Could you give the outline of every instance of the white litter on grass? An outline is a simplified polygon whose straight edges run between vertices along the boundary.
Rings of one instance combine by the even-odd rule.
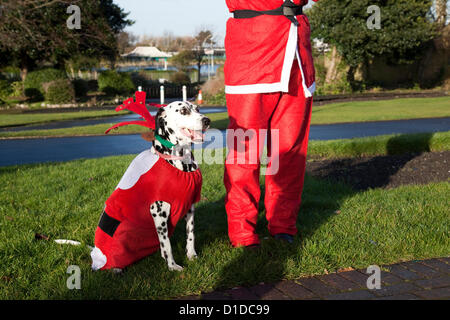
[[[53,241],[57,242],[55,243],[62,244],[79,245],[81,245],[81,243],[77,241],[71,240],[61,239],[57,239]]]
[[[72,240],[62,239],[56,239],[55,242],[59,244],[64,244],[77,245],[75,246],[81,245],[81,242]],[[86,245],[89,249],[91,251],[95,248],[89,245]]]

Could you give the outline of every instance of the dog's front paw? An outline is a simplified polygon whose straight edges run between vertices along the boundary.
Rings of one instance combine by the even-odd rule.
[[[176,264],[177,263],[172,263],[172,264],[168,266],[170,271],[176,271],[180,272],[183,271],[183,267]]]
[[[189,252],[188,250],[187,254],[187,258],[191,261],[197,258],[197,253],[194,251]]]

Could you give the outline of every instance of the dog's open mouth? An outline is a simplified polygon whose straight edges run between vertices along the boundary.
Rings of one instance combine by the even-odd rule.
[[[194,130],[186,128],[182,128],[182,130],[183,134],[190,138],[193,142],[203,142],[205,134],[203,130]]]

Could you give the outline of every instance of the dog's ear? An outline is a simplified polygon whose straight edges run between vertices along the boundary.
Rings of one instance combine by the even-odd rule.
[[[156,115],[156,117],[161,117],[165,115],[165,111],[164,107],[160,107],[157,112]]]
[[[164,128],[165,119],[164,121],[165,112],[164,108],[160,108],[157,112],[156,117],[155,115],[156,125],[158,127]]]
[[[145,140],[149,142],[151,142],[155,140],[155,138],[154,131],[150,129],[150,131],[149,132],[145,132],[141,134],[141,137]]]
[[[165,119],[161,118],[158,118],[158,124],[160,128],[164,128],[165,124]]]

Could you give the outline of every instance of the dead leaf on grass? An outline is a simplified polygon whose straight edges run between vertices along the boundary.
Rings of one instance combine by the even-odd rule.
[[[352,271],[355,269],[351,267],[346,267],[348,268],[342,268],[338,269],[337,273],[338,272],[345,272]]]
[[[38,240],[44,240],[48,241],[49,240],[49,236],[43,234],[37,233],[35,235],[35,239]]]

